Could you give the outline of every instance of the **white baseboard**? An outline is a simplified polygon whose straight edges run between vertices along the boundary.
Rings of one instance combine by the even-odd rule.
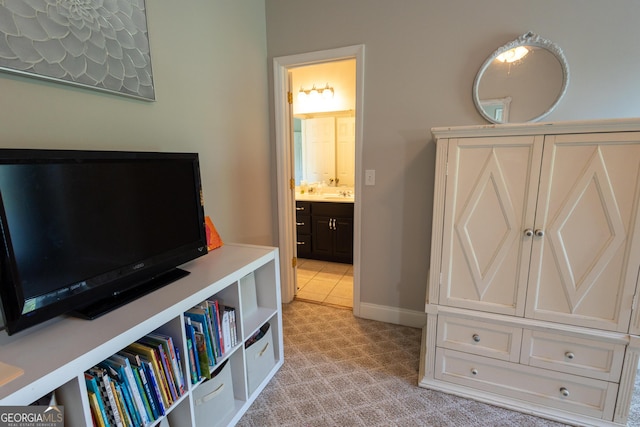
[[[426,313],[418,311],[410,310],[394,307],[384,306],[367,303],[360,303],[358,317],[389,323],[418,328],[425,326],[427,318]]]

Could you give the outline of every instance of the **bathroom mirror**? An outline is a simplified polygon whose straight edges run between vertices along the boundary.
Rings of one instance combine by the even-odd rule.
[[[352,112],[328,112],[330,113],[296,115],[293,120],[294,126],[294,151],[295,183],[299,185],[304,181],[309,184],[314,183],[324,183],[330,186],[341,186],[354,187],[355,183],[355,117]]]
[[[537,121],[551,113],[565,94],[569,81],[569,68],[564,54],[557,45],[531,32],[527,32],[523,35],[499,48],[489,56],[480,69],[475,79],[473,89],[473,99],[477,109],[486,120],[493,123],[513,123]]]

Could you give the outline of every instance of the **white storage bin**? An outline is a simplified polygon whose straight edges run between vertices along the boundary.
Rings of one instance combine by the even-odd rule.
[[[275,356],[273,342],[272,328],[270,326],[261,338],[254,342],[245,349],[246,353],[246,361],[249,393],[253,393],[266,377],[267,375],[275,365]]]
[[[234,410],[234,394],[230,364],[232,363],[228,359],[219,369],[214,372],[215,376],[199,385],[193,392],[195,417],[195,426],[209,427],[217,425],[224,420],[226,416]]]

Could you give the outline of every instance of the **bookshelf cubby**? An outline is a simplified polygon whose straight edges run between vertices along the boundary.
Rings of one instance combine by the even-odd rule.
[[[205,405],[204,410],[213,412],[207,418],[207,427],[233,425],[237,422],[280,367],[284,361],[278,252],[276,248],[249,245],[227,244],[220,248],[180,267],[190,272],[188,276],[92,321],[66,316],[62,316],[11,336],[0,332],[0,362],[23,369],[24,373],[0,387],[0,406],[28,405],[52,391],[58,404],[65,406],[65,426],[92,426],[91,413],[84,377],[84,372],[147,334],[155,332],[171,336],[182,357],[181,369],[185,379],[185,393],[167,411],[167,415],[152,422],[150,426],[197,426],[195,414],[195,399],[210,385],[201,379],[193,384],[190,376],[187,342],[184,324],[184,312],[208,299],[215,298],[236,309],[237,330],[239,342],[218,360],[212,371],[227,361],[233,393],[234,408],[217,417],[215,405]],[[257,361],[254,353],[265,354],[243,344],[268,322],[269,326],[269,347],[262,342],[256,344],[272,353]]]

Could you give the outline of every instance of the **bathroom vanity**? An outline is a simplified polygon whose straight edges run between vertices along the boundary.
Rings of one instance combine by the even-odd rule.
[[[297,257],[352,264],[353,260],[353,223],[354,211],[353,196],[346,196],[300,195],[296,194],[296,217]]]

